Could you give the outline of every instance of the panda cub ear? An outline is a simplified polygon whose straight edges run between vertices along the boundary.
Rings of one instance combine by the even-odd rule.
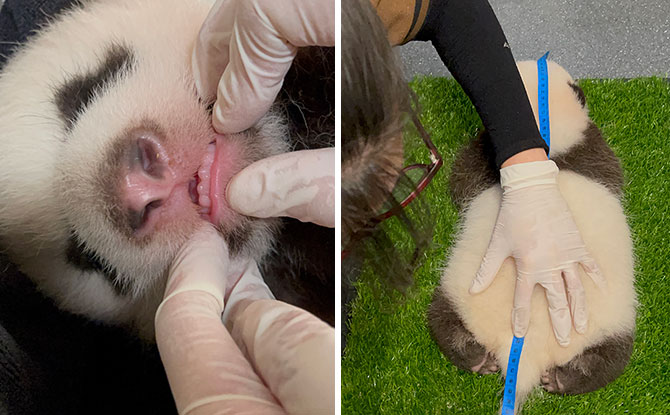
[[[583,108],[587,107],[586,106],[586,100],[585,95],[582,89],[577,85],[576,81],[569,81],[568,84],[572,89],[576,95],[578,100],[582,107]]]

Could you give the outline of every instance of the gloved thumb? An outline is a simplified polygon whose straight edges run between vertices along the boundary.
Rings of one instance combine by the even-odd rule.
[[[223,310],[224,294],[227,282],[225,276],[229,269],[230,262],[228,248],[225,242],[212,226],[207,225],[197,232],[180,250],[171,266],[165,292],[165,299],[161,305],[169,298],[173,297],[183,292],[192,291],[201,291],[210,294]],[[159,307],[157,314],[161,311]]]
[[[333,227],[335,222],[334,207],[334,191],[335,155],[334,148],[306,150],[282,154],[257,161],[246,168],[232,178],[227,187],[226,197],[231,207],[243,215],[265,218],[269,217],[288,216],[306,222],[312,222],[322,226]]]
[[[489,246],[476,275],[469,290],[470,294],[476,294],[481,292],[490,286],[504,261],[510,254],[507,244],[502,234],[496,227],[492,236]]]
[[[278,8],[278,3],[269,1],[244,0],[239,2],[235,11],[235,21],[228,46],[229,60],[218,86],[217,101],[213,109],[213,126],[219,133],[235,133],[247,129],[265,114],[274,101],[282,86],[284,78],[290,67],[299,47],[320,45],[332,47],[335,43],[334,17],[335,9],[333,0],[304,1],[300,0],[284,0]],[[286,10],[296,11],[288,14]]]
[[[599,289],[603,290],[607,288],[607,280],[604,278],[600,269],[596,262],[588,255],[580,261],[583,268],[587,274],[589,276]]]

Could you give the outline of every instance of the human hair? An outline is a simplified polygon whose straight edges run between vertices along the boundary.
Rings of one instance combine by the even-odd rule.
[[[402,173],[403,161],[403,129],[416,108],[416,100],[403,75],[401,68],[388,40],[385,28],[368,0],[342,0],[342,98],[341,121],[342,143],[342,240],[347,253],[343,265],[343,285],[367,266],[377,276],[382,286],[403,290],[410,285],[421,255],[432,239],[432,227],[426,224],[431,215],[413,214],[399,206],[400,200],[394,200],[391,191],[401,186],[414,186]],[[399,255],[398,242],[398,226],[409,236],[411,247],[407,255]],[[380,223],[375,219],[384,205],[395,211],[394,218]],[[410,205],[412,210],[425,212],[427,207],[418,197]]]

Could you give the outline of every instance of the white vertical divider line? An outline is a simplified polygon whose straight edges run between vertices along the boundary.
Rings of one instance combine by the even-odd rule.
[[[335,109],[335,220],[335,339],[334,357],[335,361],[335,414],[341,415],[341,333],[342,328],[341,311],[341,287],[342,281],[341,258],[341,141],[341,37],[341,0],[334,0],[335,14]]]

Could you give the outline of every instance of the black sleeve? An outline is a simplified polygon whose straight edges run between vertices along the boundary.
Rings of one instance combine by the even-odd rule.
[[[431,0],[426,18],[415,39],[431,41],[445,65],[462,87],[473,103],[492,139],[498,168],[508,158],[521,151],[533,148],[544,148],[546,153],[548,149],[539,132],[525,89],[500,24],[487,0]]]

